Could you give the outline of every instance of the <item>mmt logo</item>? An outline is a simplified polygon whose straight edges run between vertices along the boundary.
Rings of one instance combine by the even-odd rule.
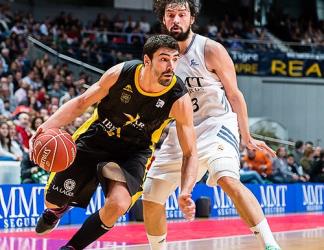
[[[286,202],[286,192],[288,188],[287,185],[267,185],[265,186],[260,186],[261,200],[260,204],[266,214],[283,213],[285,212]]]
[[[322,211],[323,205],[323,195],[324,185],[302,185],[303,201],[303,206],[307,207],[306,208],[306,211]]]

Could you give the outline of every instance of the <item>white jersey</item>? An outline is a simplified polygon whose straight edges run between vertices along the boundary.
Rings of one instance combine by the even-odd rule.
[[[206,67],[205,62],[205,46],[208,38],[195,34],[187,50],[180,58],[178,64],[179,65],[175,70],[175,74],[179,76],[185,83],[187,87],[192,100],[194,115],[194,122],[196,126],[210,117],[217,117],[221,119],[236,118],[236,114],[232,112],[232,109],[226,97],[224,89],[222,84],[215,74],[210,72]]]
[[[187,86],[192,102],[194,114],[194,123],[197,140],[198,155],[200,159],[209,157],[219,153],[219,158],[224,157],[233,157],[238,158],[239,152],[239,141],[237,115],[233,112],[229,102],[225,94],[224,88],[222,84],[215,74],[211,73],[206,67],[205,62],[205,47],[207,38],[194,33],[192,41],[187,50],[180,58],[177,66],[175,72],[183,81]],[[157,152],[155,164],[161,164],[169,162],[182,160],[182,152],[178,142],[175,125],[174,122],[170,127],[168,135],[162,145],[161,149]]]

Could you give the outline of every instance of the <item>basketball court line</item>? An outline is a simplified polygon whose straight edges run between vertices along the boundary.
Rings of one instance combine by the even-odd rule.
[[[209,246],[214,246],[209,249],[226,249],[223,244],[233,247],[227,249],[246,249],[245,244],[249,245],[250,249],[259,249],[253,236],[245,224],[237,217],[231,218],[214,218],[198,220],[193,222],[175,221],[169,221],[168,226],[168,241],[169,249],[208,249]],[[32,229],[20,229],[16,230],[0,231],[0,244],[4,249],[17,250],[21,249],[21,241],[26,245],[35,245],[36,247],[26,249],[47,250],[53,250],[64,244],[73,235],[77,228],[64,226],[59,228],[46,236],[39,236],[34,233]],[[143,223],[123,223],[116,226],[115,230],[105,235],[92,245],[88,248],[100,250],[107,249],[130,249],[149,250]],[[297,214],[268,216],[268,220],[277,238],[282,239],[283,234],[304,234],[308,232],[311,236],[314,230],[320,230],[323,239],[322,246],[324,246],[324,214],[320,213],[313,213],[311,214]],[[240,248],[241,241],[245,241],[243,248]],[[14,245],[14,248],[5,247],[10,244]],[[308,242],[307,245],[316,242],[315,238],[314,242]],[[307,249],[317,249],[315,244],[314,248]]]

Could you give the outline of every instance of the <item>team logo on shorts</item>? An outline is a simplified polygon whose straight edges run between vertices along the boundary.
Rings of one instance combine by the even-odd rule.
[[[219,144],[217,148],[218,151],[220,151],[224,150],[224,145],[223,144]]]
[[[76,182],[72,179],[68,179],[64,182],[64,186],[65,190],[70,191],[72,191],[75,187],[76,186]]]

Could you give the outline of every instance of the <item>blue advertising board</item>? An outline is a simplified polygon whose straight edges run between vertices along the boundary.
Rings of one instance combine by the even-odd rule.
[[[254,184],[246,185],[254,194],[259,202],[265,214],[280,214],[300,212],[305,212],[324,211],[323,201],[324,189],[324,184],[314,183],[308,183],[304,184],[272,184],[260,185]],[[26,185],[0,185],[0,227],[5,229],[12,228],[34,227],[39,217],[44,209],[44,185]],[[204,184],[197,184],[192,194],[193,199],[196,200],[201,197],[208,197],[211,202],[211,212],[210,216],[214,217],[231,216],[237,216],[238,214],[232,201],[219,187],[209,187]],[[100,186],[95,193],[86,209],[75,208],[65,215],[61,221],[60,225],[73,224],[80,224],[84,221],[86,217],[93,213],[103,206],[104,202],[104,196]],[[178,201],[179,190],[176,190],[168,199],[166,203],[166,215],[168,219],[184,218],[179,208]],[[129,213],[119,218],[118,222],[124,222],[129,221]]]

